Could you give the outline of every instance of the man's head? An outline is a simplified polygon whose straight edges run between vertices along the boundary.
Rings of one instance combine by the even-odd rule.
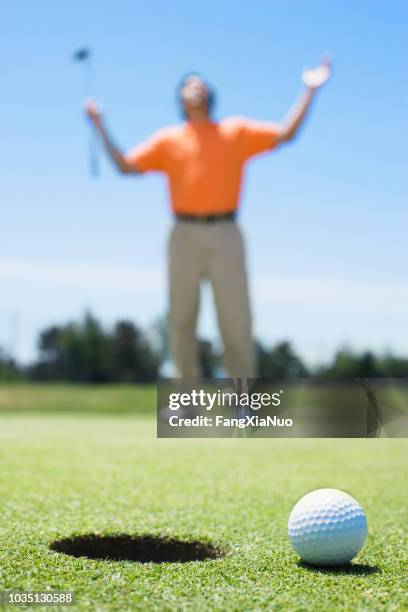
[[[183,115],[189,120],[202,120],[207,118],[211,115],[215,101],[215,96],[213,90],[203,77],[197,73],[189,73],[181,79],[177,92],[177,95],[182,107]]]

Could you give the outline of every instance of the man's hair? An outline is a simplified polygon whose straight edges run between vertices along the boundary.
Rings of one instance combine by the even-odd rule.
[[[183,76],[180,80],[177,86],[176,91],[176,99],[181,111],[181,113],[185,118],[185,112],[182,100],[181,94],[182,90],[191,78],[199,78],[205,85],[207,89],[208,93],[208,112],[210,116],[213,112],[215,107],[216,100],[216,96],[215,91],[206,79],[198,72],[194,71],[190,71]]]

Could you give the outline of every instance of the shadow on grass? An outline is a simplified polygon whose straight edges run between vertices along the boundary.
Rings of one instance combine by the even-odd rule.
[[[85,535],[54,541],[50,547],[53,551],[76,557],[87,557],[91,559],[99,559],[113,561],[129,561],[143,563],[167,563],[201,561],[223,557],[224,553],[210,544],[197,541],[184,541],[147,535],[135,536],[124,534],[117,534],[104,536],[92,534]]]
[[[382,572],[378,566],[372,566],[367,564],[351,563],[339,566],[322,566],[312,565],[299,560],[298,566],[311,572],[338,575],[353,575],[360,576],[369,575]]]

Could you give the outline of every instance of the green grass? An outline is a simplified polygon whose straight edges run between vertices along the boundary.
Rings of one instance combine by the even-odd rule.
[[[324,610],[404,610],[408,609],[407,441],[382,439],[356,440],[284,440],[262,439],[198,440],[156,440],[152,410],[155,402],[153,388],[16,387],[0,387],[0,583],[2,589],[74,589],[79,609],[118,610]],[[324,486],[340,488],[354,494],[366,510],[370,529],[367,544],[349,570],[315,570],[299,565],[286,536],[287,517],[295,501],[307,491]],[[100,534],[146,534],[209,542],[225,551],[224,558],[199,562],[162,564],[106,561],[72,557],[50,550],[53,540],[89,533]],[[139,415],[128,408],[137,405]]]
[[[75,413],[92,413],[96,415],[109,413],[120,414],[153,414],[156,407],[156,386],[148,385],[131,386],[127,385],[90,385],[86,386],[78,385],[50,384],[23,384],[19,385],[9,384],[2,384],[0,388],[0,413],[9,412],[50,412],[59,414],[64,412]]]

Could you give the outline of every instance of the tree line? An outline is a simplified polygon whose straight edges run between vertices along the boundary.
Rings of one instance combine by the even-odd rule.
[[[34,362],[27,366],[22,366],[0,351],[0,381],[19,381],[90,383],[150,383],[157,380],[164,364],[170,357],[165,322],[162,318],[149,330],[143,330],[131,321],[120,320],[110,328],[104,327],[92,313],[86,313],[79,321],[50,326],[41,331],[38,338],[37,356]],[[400,378],[408,376],[408,358],[389,354],[377,355],[369,351],[357,353],[347,349],[338,350],[329,363],[313,368],[307,366],[288,341],[283,341],[268,347],[257,341],[259,377],[277,381],[314,376],[339,380],[357,378]],[[210,341],[199,339],[199,355],[203,377],[208,378],[219,376],[222,358]]]

